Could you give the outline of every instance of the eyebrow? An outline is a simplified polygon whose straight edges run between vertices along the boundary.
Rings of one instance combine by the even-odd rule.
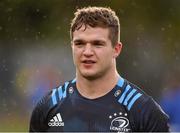
[[[87,41],[93,43],[98,43],[96,42],[100,43],[98,42],[105,43],[105,41],[103,40],[95,40],[91,41]],[[88,42],[82,39],[77,39],[73,41],[74,43],[79,42]]]
[[[86,41],[81,39],[77,39],[72,42],[84,42]]]
[[[95,43],[105,43],[105,41],[101,40],[95,40],[91,42]]]

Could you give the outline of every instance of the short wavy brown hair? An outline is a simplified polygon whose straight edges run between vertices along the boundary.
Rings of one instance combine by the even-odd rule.
[[[116,14],[112,9],[103,7],[85,7],[81,9],[77,9],[77,10],[74,14],[75,16],[71,23],[70,34],[71,39],[73,39],[73,33],[75,30],[79,30],[84,24],[86,28],[87,26],[96,27],[109,28],[109,36],[113,46],[118,42],[120,41],[120,24],[119,19]]]

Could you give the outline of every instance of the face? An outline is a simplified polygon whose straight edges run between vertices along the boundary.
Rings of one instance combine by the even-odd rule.
[[[73,58],[76,69],[77,76],[81,76],[88,79],[95,79],[105,75],[112,72],[115,68],[116,62],[115,64],[115,59],[119,54],[121,50],[121,44],[119,43],[114,47],[112,47],[112,45],[111,41],[109,37],[109,31],[107,28],[93,27],[94,28],[87,26],[86,29],[83,25],[79,30],[76,30],[73,32],[72,47]]]

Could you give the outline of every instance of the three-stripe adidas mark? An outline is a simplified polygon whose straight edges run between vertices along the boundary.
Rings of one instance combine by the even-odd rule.
[[[58,114],[57,114],[53,117],[54,118],[50,120],[48,124],[50,126],[64,126],[64,121],[63,123],[62,118],[59,112]]]
[[[130,87],[132,86],[128,85],[127,85],[124,92],[123,93],[119,99],[118,102],[128,107],[127,108],[129,111],[137,99],[141,97],[143,95],[140,93],[138,93],[136,89]]]

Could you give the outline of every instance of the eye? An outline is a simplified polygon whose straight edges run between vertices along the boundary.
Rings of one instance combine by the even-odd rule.
[[[93,45],[96,47],[103,47],[104,45],[104,43],[102,42],[96,41],[98,42],[94,42]]]
[[[81,47],[85,45],[85,43],[81,42],[74,42],[74,45],[78,47]]]

